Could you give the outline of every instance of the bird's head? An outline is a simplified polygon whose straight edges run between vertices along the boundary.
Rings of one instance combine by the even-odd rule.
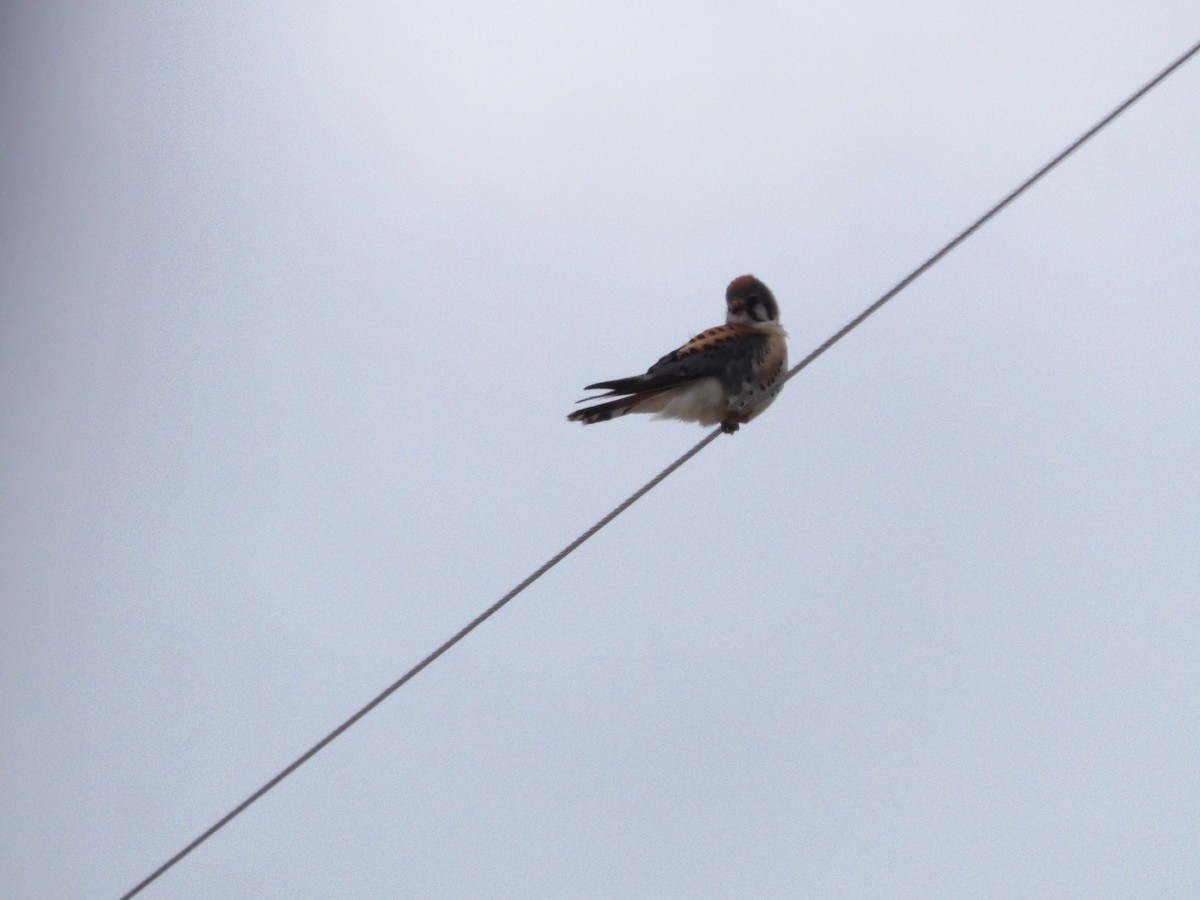
[[[729,285],[726,292],[727,312],[727,323],[754,326],[761,326],[767,323],[778,323],[779,319],[778,305],[771,291],[758,279],[751,275],[743,275],[734,279]]]

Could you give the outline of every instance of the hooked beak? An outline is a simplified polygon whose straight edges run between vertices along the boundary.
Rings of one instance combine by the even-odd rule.
[[[742,314],[746,312],[745,301],[739,298],[730,302],[730,311],[737,314]]]

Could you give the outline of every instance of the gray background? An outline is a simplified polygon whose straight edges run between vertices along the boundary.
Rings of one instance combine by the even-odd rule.
[[[563,420],[585,382],[633,373],[722,316],[726,281],[752,271],[776,291],[797,360],[1192,42],[1200,31],[1194,3],[814,3],[609,4],[8,3],[0,15],[3,132],[0,517],[0,887],[6,897],[105,897],[127,889],[705,433],[694,426],[633,418],[585,429]],[[266,897],[1196,896],[1200,891],[1200,468],[1199,65],[1194,62],[795,381],[763,419],[714,445],[148,891],[155,898]]]

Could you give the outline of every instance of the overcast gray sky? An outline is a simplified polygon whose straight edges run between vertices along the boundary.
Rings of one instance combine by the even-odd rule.
[[[1196,2],[816,3],[5,4],[0,26],[0,393],[0,894],[16,898],[114,897],[125,891],[699,438],[701,428],[634,417],[586,428],[564,420],[584,383],[634,373],[723,316],[724,284],[751,271],[775,290],[797,360],[1198,38]],[[1194,897],[1200,894],[1200,167],[1200,64],[1189,65],[792,383],[763,418],[715,444],[148,890],[144,897]]]

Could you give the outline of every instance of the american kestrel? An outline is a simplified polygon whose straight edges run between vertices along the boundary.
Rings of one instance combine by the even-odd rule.
[[[731,282],[726,290],[727,315],[726,324],[706,330],[656,362],[645,374],[592,384],[584,390],[601,389],[609,392],[579,401],[587,402],[610,397],[617,398],[572,412],[567,418],[589,424],[632,413],[654,413],[656,418],[675,418],[708,426],[720,424],[724,432],[731,433],[763,411],[772,402],[782,386],[779,380],[787,370],[786,333],[780,325],[778,305],[770,290],[753,275],[741,275]]]

